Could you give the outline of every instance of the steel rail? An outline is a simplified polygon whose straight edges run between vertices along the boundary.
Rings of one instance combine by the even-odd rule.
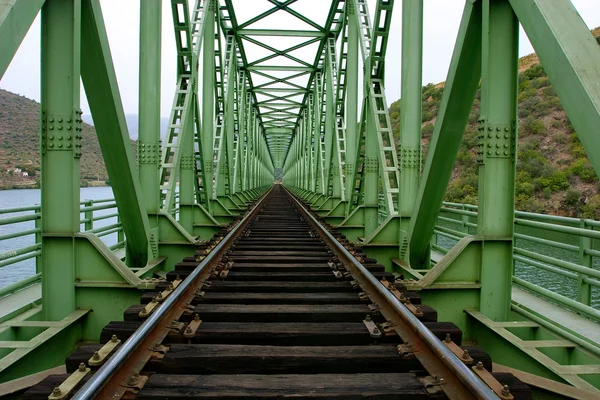
[[[190,274],[175,290],[142,324],[89,380],[83,386],[72,398],[72,400],[85,400],[95,398],[122,366],[129,361],[134,352],[139,349],[142,344],[168,315],[169,311],[179,302],[193,285],[199,276],[219,261],[222,255],[231,245],[233,241],[242,231],[260,209],[264,200],[270,192],[272,188],[262,195],[262,197],[251,210],[243,218],[215,247],[199,264]],[[118,386],[123,381],[118,380]],[[179,313],[183,313],[182,307]],[[166,327],[167,333],[170,328]]]
[[[376,278],[343,246],[336,239],[300,202],[297,198],[286,189],[286,191],[294,201],[299,210],[317,230],[345,266],[349,264],[371,287],[402,320],[409,330],[397,325],[393,328],[400,328],[402,333],[400,337],[406,342],[410,342],[414,350],[415,355],[431,375],[436,375],[446,381],[441,387],[449,398],[462,399],[471,398],[495,400],[500,398],[462,362],[428,329]],[[433,352],[437,360],[432,359],[431,352]],[[449,375],[443,372],[450,372],[455,377]],[[365,290],[370,295],[369,291]]]

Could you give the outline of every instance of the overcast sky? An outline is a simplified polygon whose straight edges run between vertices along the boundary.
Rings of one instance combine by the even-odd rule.
[[[138,62],[139,40],[139,0],[101,0],[105,20],[125,113],[138,114]],[[435,83],[445,80],[465,0],[425,0],[423,83]],[[40,21],[38,16],[1,81],[0,88],[40,101]],[[165,0],[163,6],[162,37],[163,41],[161,113],[164,118],[169,116],[176,80],[175,70],[176,66],[174,34],[169,1]],[[398,99],[400,92],[401,1],[397,0],[394,12],[386,66],[386,92],[388,103]],[[600,8],[597,0],[571,0],[590,29],[600,25]],[[233,0],[239,22],[244,21],[268,8],[270,3],[265,0]],[[330,3],[322,0],[300,0],[293,7],[318,22],[325,19]],[[304,29],[303,23],[289,14],[284,15],[278,12],[277,18],[265,22],[275,29],[279,23],[285,28]],[[525,34],[521,31],[520,56],[534,52]],[[254,47],[246,46],[250,61],[261,56]],[[89,114],[89,109],[82,92],[82,108],[85,114]],[[375,0],[368,0],[373,16]],[[284,41],[280,47],[285,48],[294,45]],[[308,48],[295,55],[313,51]],[[249,27],[256,28],[266,27],[257,24]]]

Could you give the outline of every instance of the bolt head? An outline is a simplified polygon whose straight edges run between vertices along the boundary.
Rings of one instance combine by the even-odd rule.
[[[56,397],[56,396],[60,396],[62,393],[60,388],[59,387],[55,387],[52,392],[52,395]]]
[[[95,360],[98,360],[100,358],[99,353],[98,351],[95,351],[92,358]]]
[[[118,337],[116,335],[112,335],[111,339],[112,340],[110,341],[114,343],[118,341]]]
[[[86,369],[86,365],[84,363],[80,363],[79,366],[78,370],[80,371],[78,372],[84,372]]]

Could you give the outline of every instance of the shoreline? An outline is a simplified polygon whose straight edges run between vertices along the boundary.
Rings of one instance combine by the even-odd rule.
[[[4,185],[0,184],[0,191],[15,190],[23,190],[40,189],[40,188],[39,184],[35,183],[31,183],[33,184],[13,185]],[[80,186],[80,188],[104,187],[109,187],[112,186],[107,184],[103,182],[102,182],[98,184],[90,184],[89,181],[87,186]]]

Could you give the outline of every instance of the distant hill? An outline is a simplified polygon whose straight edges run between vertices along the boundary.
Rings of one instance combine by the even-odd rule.
[[[129,135],[132,140],[137,140],[139,135],[138,114],[125,114],[126,122],[128,129]],[[160,126],[161,138],[164,139],[167,130],[168,122],[169,118],[162,117],[160,120]],[[88,124],[93,126],[93,120],[91,115],[84,115],[83,120]]]
[[[39,103],[22,96],[0,89],[0,189],[39,187],[40,160],[39,151],[40,144],[39,133]],[[82,134],[81,180],[82,186],[95,185],[104,185],[108,178],[95,130],[92,126],[84,123]],[[131,142],[135,152],[135,141]],[[24,171],[29,176],[22,176]]]
[[[600,219],[600,183],[571,124],[536,55],[532,54],[519,59],[519,90],[518,99],[519,129],[516,196],[516,209],[524,211]],[[480,109],[480,91],[478,90],[460,148],[446,196],[447,201],[476,204],[478,182],[477,143],[478,121]],[[434,128],[444,86],[444,82],[437,84],[428,84],[422,88],[422,144],[425,155]],[[399,138],[401,99],[390,105],[389,109],[394,136]],[[600,44],[600,27],[591,31]]]

